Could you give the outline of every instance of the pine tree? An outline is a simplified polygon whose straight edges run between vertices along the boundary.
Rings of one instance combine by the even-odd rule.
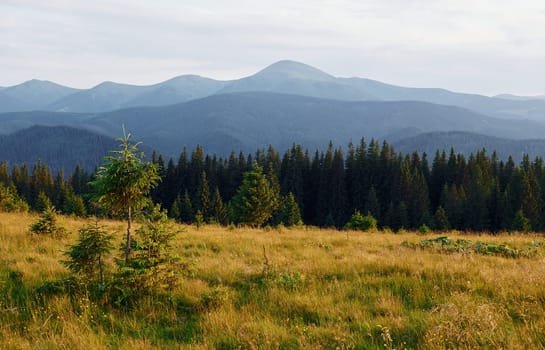
[[[218,187],[216,185],[212,199],[212,217],[215,222],[222,225],[228,225],[228,220],[227,211],[225,207]]]
[[[525,216],[521,208],[516,213],[512,223],[511,228],[513,231],[526,232],[530,232],[532,228],[531,225],[530,220],[526,217]]]
[[[404,229],[408,229],[410,224],[408,211],[406,203],[404,201],[400,201],[397,207],[397,218],[395,226],[393,227],[395,230]]]
[[[435,229],[442,231],[446,231],[450,229],[450,224],[448,220],[448,216],[445,210],[442,206],[439,206],[436,211],[435,214],[434,219],[435,225]]]
[[[169,217],[173,218],[175,221],[180,222],[181,220],[181,214],[182,200],[179,194],[174,201],[170,209],[169,213]]]
[[[198,196],[198,200],[199,206],[196,208],[201,211],[204,221],[207,222],[211,215],[210,192],[209,183],[208,185],[207,175],[204,169],[201,173],[198,190],[197,192]]]
[[[371,186],[371,187],[368,194],[367,199],[365,206],[365,212],[366,212],[370,213],[373,217],[378,219],[381,217],[381,213],[380,206],[374,186]]]
[[[182,199],[181,200],[179,210],[179,220],[184,223],[189,224],[193,223],[195,213],[193,207],[188,191],[186,190]]]
[[[95,223],[87,225],[79,229],[79,237],[77,243],[69,247],[69,250],[64,255],[68,257],[68,260],[61,262],[72,271],[82,276],[86,283],[90,284],[95,281],[98,282],[98,288],[104,288],[104,256],[108,254],[113,248],[112,242],[113,236],[109,234],[104,226],[99,226],[96,221]]]
[[[149,162],[145,162],[142,160],[144,156],[142,152],[138,152],[138,147],[139,143],[133,144],[130,141],[131,134],[126,134],[123,127],[123,137],[116,140],[120,141],[120,150],[112,151],[113,155],[106,157],[106,163],[99,168],[96,180],[92,183],[96,199],[99,204],[109,209],[114,213],[126,216],[127,222],[127,230],[125,250],[125,261],[128,262],[131,249],[131,230],[132,220],[134,212],[145,206],[149,201],[149,194],[151,189],[155,187],[160,179],[155,165]]]
[[[231,202],[232,212],[232,221],[241,224],[246,224],[259,227],[271,217],[278,204],[278,200],[260,166],[254,165],[253,169],[244,173],[243,180]]]

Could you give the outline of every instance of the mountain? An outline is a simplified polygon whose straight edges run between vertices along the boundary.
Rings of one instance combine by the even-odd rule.
[[[444,150],[448,157],[451,147],[457,153],[461,153],[466,155],[475,154],[477,150],[486,149],[489,155],[494,151],[496,151],[498,158],[505,160],[511,155],[516,162],[520,162],[526,153],[533,159],[538,156],[545,158],[545,140],[541,139],[514,140],[473,133],[456,131],[454,132],[436,132],[424,133],[393,142],[392,145],[396,151],[400,151],[406,154],[415,151],[427,153],[429,158],[434,157],[436,150]]]
[[[40,160],[46,164],[55,171],[63,169],[69,174],[78,164],[89,171],[93,171],[95,167],[101,164],[105,155],[111,150],[119,148],[113,138],[93,133],[89,131],[63,126],[52,127],[34,126],[9,135],[0,135],[0,160],[7,160],[11,164],[20,164],[25,163],[31,166]]]
[[[112,82],[104,82],[90,89],[82,90],[74,94],[69,95],[51,104],[46,108],[49,110],[63,112],[83,112],[94,113],[118,109],[122,108],[126,102],[134,98],[145,91],[146,87],[137,86],[125,84],[120,84]]]
[[[130,85],[111,82],[105,82],[87,90],[83,90],[79,92],[68,96],[53,103],[46,108],[49,110],[66,112],[97,113],[124,108],[140,106],[159,106],[179,103],[213,94],[224,86],[223,82],[191,75],[177,77],[158,84],[143,86]]]
[[[61,113],[57,112],[40,111],[30,111],[26,112],[13,112],[0,114],[0,135],[7,135],[36,125],[49,126],[78,126],[86,119],[93,118],[92,114]]]
[[[545,100],[534,100],[520,101],[489,97],[481,95],[452,92],[448,90],[435,88],[418,88],[402,87],[383,83],[369,79],[355,78],[338,78],[342,81],[358,89],[364,93],[374,95],[378,100],[395,101],[404,100],[419,101],[447,105],[456,106],[469,109],[485,115],[506,119],[530,119],[545,122]]]
[[[503,120],[482,115],[463,108],[411,101],[342,101],[264,92],[250,92],[215,95],[171,106],[132,108],[97,114],[56,113],[52,112],[28,112],[0,114],[0,129],[11,132],[37,124],[46,125],[62,125],[81,128],[112,137],[119,137],[122,124],[139,140],[168,156],[178,156],[183,146],[193,147],[198,144],[203,145],[206,151],[226,155],[232,150],[254,151],[271,144],[281,152],[295,143],[300,143],[310,149],[326,147],[330,140],[339,145],[345,145],[349,140],[358,141],[361,137],[381,139],[396,135],[397,140],[409,131],[413,134],[424,132],[457,130],[515,139],[538,138],[545,134],[545,125],[530,121]]]
[[[502,94],[494,96],[495,98],[499,98],[511,100],[524,101],[540,99],[545,99],[545,95],[527,96],[521,96],[510,94]]]
[[[0,113],[2,113],[12,111],[20,111],[25,110],[25,104],[21,101],[9,95],[4,93],[5,88],[4,88],[0,90]]]
[[[212,95],[224,87],[226,83],[221,81],[205,78],[195,75],[183,75],[149,87],[146,91],[125,103],[123,107],[146,106],[161,106],[175,104]]]
[[[275,63],[250,76],[230,81],[220,81],[192,75],[181,76],[153,85],[139,86],[109,82],[102,83],[90,89],[70,91],[65,87],[57,86],[55,91],[50,82],[31,81],[16,87],[8,87],[0,90],[0,112],[39,109],[69,112],[98,113],[139,106],[162,106],[184,102],[217,94],[244,92],[270,92],[349,101],[417,101],[456,106],[472,110],[478,113],[504,119],[529,119],[545,122],[545,99],[520,97],[509,95],[502,95],[498,98],[473,94],[459,93],[437,88],[414,88],[397,86],[362,78],[339,78],[302,63],[285,60]],[[17,88],[24,91],[28,88],[32,93],[11,94]],[[39,95],[48,97],[32,98]],[[44,106],[46,100],[51,102]],[[51,101],[57,95],[56,101]],[[8,100],[4,93],[8,93]]]
[[[1,90],[1,93],[6,95],[18,101],[19,103],[17,110],[0,103],[0,111],[11,111],[16,110],[20,111],[25,110],[30,110],[43,109],[48,105],[55,101],[79,91],[80,90],[60,85],[49,81],[38,80],[34,79],[15,86],[7,87]]]
[[[230,82],[218,93],[249,92],[261,91],[281,93],[323,98],[346,100],[364,100],[375,99],[371,94],[363,93],[358,89],[344,83],[337,78],[305,64],[288,60],[284,60],[273,64],[251,76]]]

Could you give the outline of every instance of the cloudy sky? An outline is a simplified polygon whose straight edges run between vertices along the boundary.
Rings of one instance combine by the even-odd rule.
[[[406,86],[447,88],[453,90],[491,95],[504,92],[528,95],[545,94],[545,0],[280,0],[270,1],[248,0],[82,0],[1,0],[0,8],[0,86],[10,86],[33,78],[50,80],[69,86],[87,88],[106,80],[136,84],[151,84],[182,74],[197,74],[218,79],[231,79],[249,75],[280,59],[290,59],[304,62],[337,76],[358,76]]]

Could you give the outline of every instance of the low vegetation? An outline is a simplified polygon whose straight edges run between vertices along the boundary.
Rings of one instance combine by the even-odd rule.
[[[545,247],[544,237],[531,234],[501,234],[490,236],[450,231],[440,234],[399,231],[340,231],[299,226],[258,229],[204,225],[198,228],[169,222],[156,210],[151,217],[136,224],[133,257],[128,266],[124,260],[124,222],[109,220],[90,221],[57,215],[57,224],[67,231],[61,238],[29,233],[29,227],[40,219],[37,214],[0,212],[0,348],[7,349],[148,349],[152,348],[225,349],[346,349],[541,348],[545,346],[545,289],[543,285]],[[122,303],[112,288],[121,271],[125,271],[137,290],[146,290],[130,303]],[[166,261],[170,262],[162,280],[148,280],[144,271]],[[99,254],[89,254],[90,237],[100,237]],[[170,242],[155,251],[158,241]]]

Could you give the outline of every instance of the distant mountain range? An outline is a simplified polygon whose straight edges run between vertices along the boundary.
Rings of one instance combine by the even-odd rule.
[[[485,115],[508,119],[528,119],[545,121],[545,100],[542,95],[535,98],[506,95],[491,97],[473,94],[458,93],[436,88],[410,88],[391,85],[368,79],[358,78],[338,78],[305,64],[288,60],[275,63],[251,76],[236,80],[220,81],[193,75],[184,75],[153,85],[139,86],[107,82],[102,83],[92,88],[79,90],[66,87],[46,81],[32,80],[16,86],[6,87],[0,90],[0,112],[8,112],[40,110],[70,112],[99,113],[124,108],[143,106],[161,106],[179,103],[213,95],[235,92],[272,92],[331,99],[355,101],[418,101],[449,105],[467,108]]]
[[[281,152],[296,142],[310,149],[326,147],[330,140],[339,145],[346,144],[349,140],[358,141],[362,137],[393,141],[425,132],[456,130],[514,139],[537,138],[545,134],[545,125],[527,120],[508,120],[489,117],[463,108],[411,101],[345,101],[263,92],[248,92],[216,95],[175,105],[159,107],[140,107],[101,113],[21,112],[0,114],[0,131],[13,132],[35,125],[62,125],[84,129],[111,137],[120,136],[122,124],[139,140],[168,156],[177,156],[185,144],[191,148],[200,143],[209,152],[225,155],[232,150],[254,151],[271,144]]]
[[[492,97],[457,93],[441,89],[406,88],[360,78],[338,78],[302,63],[290,61],[280,61],[251,76],[231,81],[220,81],[192,75],[180,76],[155,85],[139,86],[105,82],[91,89],[73,89],[49,82],[34,80],[16,86],[0,88],[0,134],[8,135],[37,125],[70,127],[101,135],[109,140],[120,135],[122,123],[139,140],[167,156],[178,156],[184,144],[191,148],[200,143],[209,152],[226,156],[231,150],[251,152],[272,144],[280,153],[296,142],[309,149],[324,148],[331,141],[338,145],[346,145],[349,140],[356,142],[362,137],[388,140],[403,151],[424,150],[430,154],[432,147],[449,149],[453,145],[457,151],[500,148],[515,156],[526,149],[538,152],[539,141],[511,141],[542,138],[545,133],[545,99],[506,95]],[[24,135],[26,139],[35,138],[68,144],[80,142],[72,136],[78,133],[45,128],[31,130],[33,136]],[[14,162],[29,157],[16,157],[24,147],[11,135],[3,145],[13,144],[12,153],[0,153],[0,157]],[[32,149],[34,156],[45,160],[44,148]],[[50,152],[62,158],[79,157]],[[76,148],[86,160],[86,149]],[[81,135],[81,141],[96,142]],[[107,145],[105,138],[98,143]]]

